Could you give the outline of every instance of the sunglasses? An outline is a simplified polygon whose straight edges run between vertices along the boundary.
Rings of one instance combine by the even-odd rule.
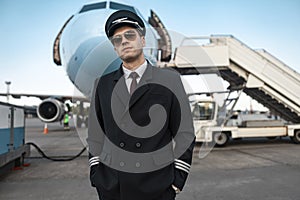
[[[123,34],[121,35],[116,35],[112,37],[110,41],[111,41],[114,46],[120,46],[122,42],[123,38],[122,36],[123,35],[127,40],[132,41],[134,41],[136,39],[137,35],[137,33],[135,31],[131,30],[124,32]]]

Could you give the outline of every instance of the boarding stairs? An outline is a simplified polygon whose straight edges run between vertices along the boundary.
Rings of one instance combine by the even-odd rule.
[[[287,121],[291,123],[300,123],[300,74],[295,71],[273,56],[265,50],[255,50],[249,47],[245,44],[232,36],[213,35],[205,38],[201,37],[191,38],[186,38],[190,41],[186,44],[182,43],[175,51],[173,61],[167,65],[176,69],[182,74],[195,74],[218,73],[224,80],[228,81],[231,87],[235,87],[244,86],[243,92],[250,96],[268,108],[273,113],[280,116]],[[209,42],[205,44],[200,44],[194,40],[198,39],[207,39]],[[196,42],[191,43],[191,40]]]

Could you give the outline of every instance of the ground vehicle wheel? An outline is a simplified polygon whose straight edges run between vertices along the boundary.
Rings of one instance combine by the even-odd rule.
[[[225,132],[216,132],[218,133],[214,133],[213,137],[214,143],[215,141],[216,146],[221,147],[225,146],[227,143],[229,139],[228,133],[227,135]]]
[[[300,130],[296,130],[294,134],[295,135],[291,137],[291,139],[294,143],[299,144],[300,144]]]

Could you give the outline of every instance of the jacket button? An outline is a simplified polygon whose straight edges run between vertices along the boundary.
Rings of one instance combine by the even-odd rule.
[[[120,162],[120,166],[122,167],[126,164],[124,162]]]
[[[141,143],[139,142],[138,142],[134,145],[138,148],[142,147],[141,146]]]
[[[120,142],[119,145],[122,149],[125,145],[125,143],[124,142]]]
[[[138,168],[142,165],[138,162],[136,164],[137,169]]]

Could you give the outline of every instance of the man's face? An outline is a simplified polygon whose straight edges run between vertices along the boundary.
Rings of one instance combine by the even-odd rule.
[[[143,48],[145,45],[145,40],[144,36],[140,36],[140,35],[137,30],[131,27],[127,26],[124,26],[117,29],[111,39],[112,42],[114,46],[114,48],[118,55],[123,61],[127,62],[131,62],[139,58],[143,53]]]

